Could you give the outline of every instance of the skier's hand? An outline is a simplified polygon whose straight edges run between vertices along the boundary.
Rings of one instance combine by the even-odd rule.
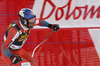
[[[52,28],[54,32],[58,31],[60,27],[59,26],[58,24],[54,24],[53,26],[52,24]]]
[[[16,55],[12,55],[10,58],[13,64],[16,64],[22,61],[21,57]]]

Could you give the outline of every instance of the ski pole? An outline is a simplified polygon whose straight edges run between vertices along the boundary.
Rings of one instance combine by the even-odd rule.
[[[38,47],[44,43],[47,39],[53,32],[52,30],[47,37],[37,46],[35,48],[33,51],[32,56],[33,57],[35,52]]]

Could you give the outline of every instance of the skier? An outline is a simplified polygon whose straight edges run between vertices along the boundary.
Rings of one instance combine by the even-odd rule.
[[[13,21],[13,23],[12,21],[8,27],[4,36],[4,39],[2,45],[2,55],[3,59],[7,65],[7,66],[11,64],[13,65],[11,66],[19,66],[23,65],[22,66],[26,65],[28,66],[32,65],[34,66],[38,66],[35,62],[34,60],[29,53],[22,48],[22,47],[27,39],[27,38],[29,35],[31,30],[34,26],[35,25],[43,26],[53,29],[54,32],[55,30],[55,32],[59,30],[59,25],[57,24],[50,24],[47,22],[41,19],[36,18],[36,16],[32,10],[28,8],[22,8],[19,12],[18,14],[19,18],[19,19]]]

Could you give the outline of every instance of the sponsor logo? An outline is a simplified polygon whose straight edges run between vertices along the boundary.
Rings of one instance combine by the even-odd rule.
[[[96,18],[100,18],[100,6],[97,7],[95,7],[95,5],[94,5],[89,8],[89,5],[84,5],[84,6],[75,6],[74,9],[70,7],[72,6],[72,2],[73,0],[69,0],[65,5],[61,7],[58,7],[55,5],[55,3],[53,3],[51,0],[44,0],[43,6],[41,11],[41,15],[40,16],[41,19],[44,19],[44,20],[50,18],[53,14],[55,12],[55,16],[54,16],[56,21],[62,19],[65,16],[65,20],[67,20],[72,17],[71,16],[73,16],[72,18],[73,18],[73,20],[78,19],[82,16],[82,18],[83,20],[86,20],[87,16],[89,15],[89,18],[91,18],[92,19],[94,16],[96,14]],[[47,5],[48,2],[51,5],[52,9],[50,10],[51,12],[48,15],[44,17],[45,8]],[[64,9],[66,9],[66,13]],[[58,12],[60,12],[59,14]],[[72,10],[73,9],[73,10]],[[72,10],[72,11],[71,10]],[[96,13],[97,13],[97,14]],[[83,14],[83,15],[82,15]],[[89,14],[90,14],[90,15]],[[60,15],[60,16],[59,16]]]
[[[21,35],[21,36],[18,41],[23,41],[30,35],[26,33],[25,35]]]

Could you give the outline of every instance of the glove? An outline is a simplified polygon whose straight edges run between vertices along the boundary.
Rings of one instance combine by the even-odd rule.
[[[59,30],[59,25],[57,24],[56,24],[52,25],[53,32],[54,30],[55,32]]]
[[[13,64],[16,64],[22,61],[21,57],[16,55],[12,55],[10,58]]]

